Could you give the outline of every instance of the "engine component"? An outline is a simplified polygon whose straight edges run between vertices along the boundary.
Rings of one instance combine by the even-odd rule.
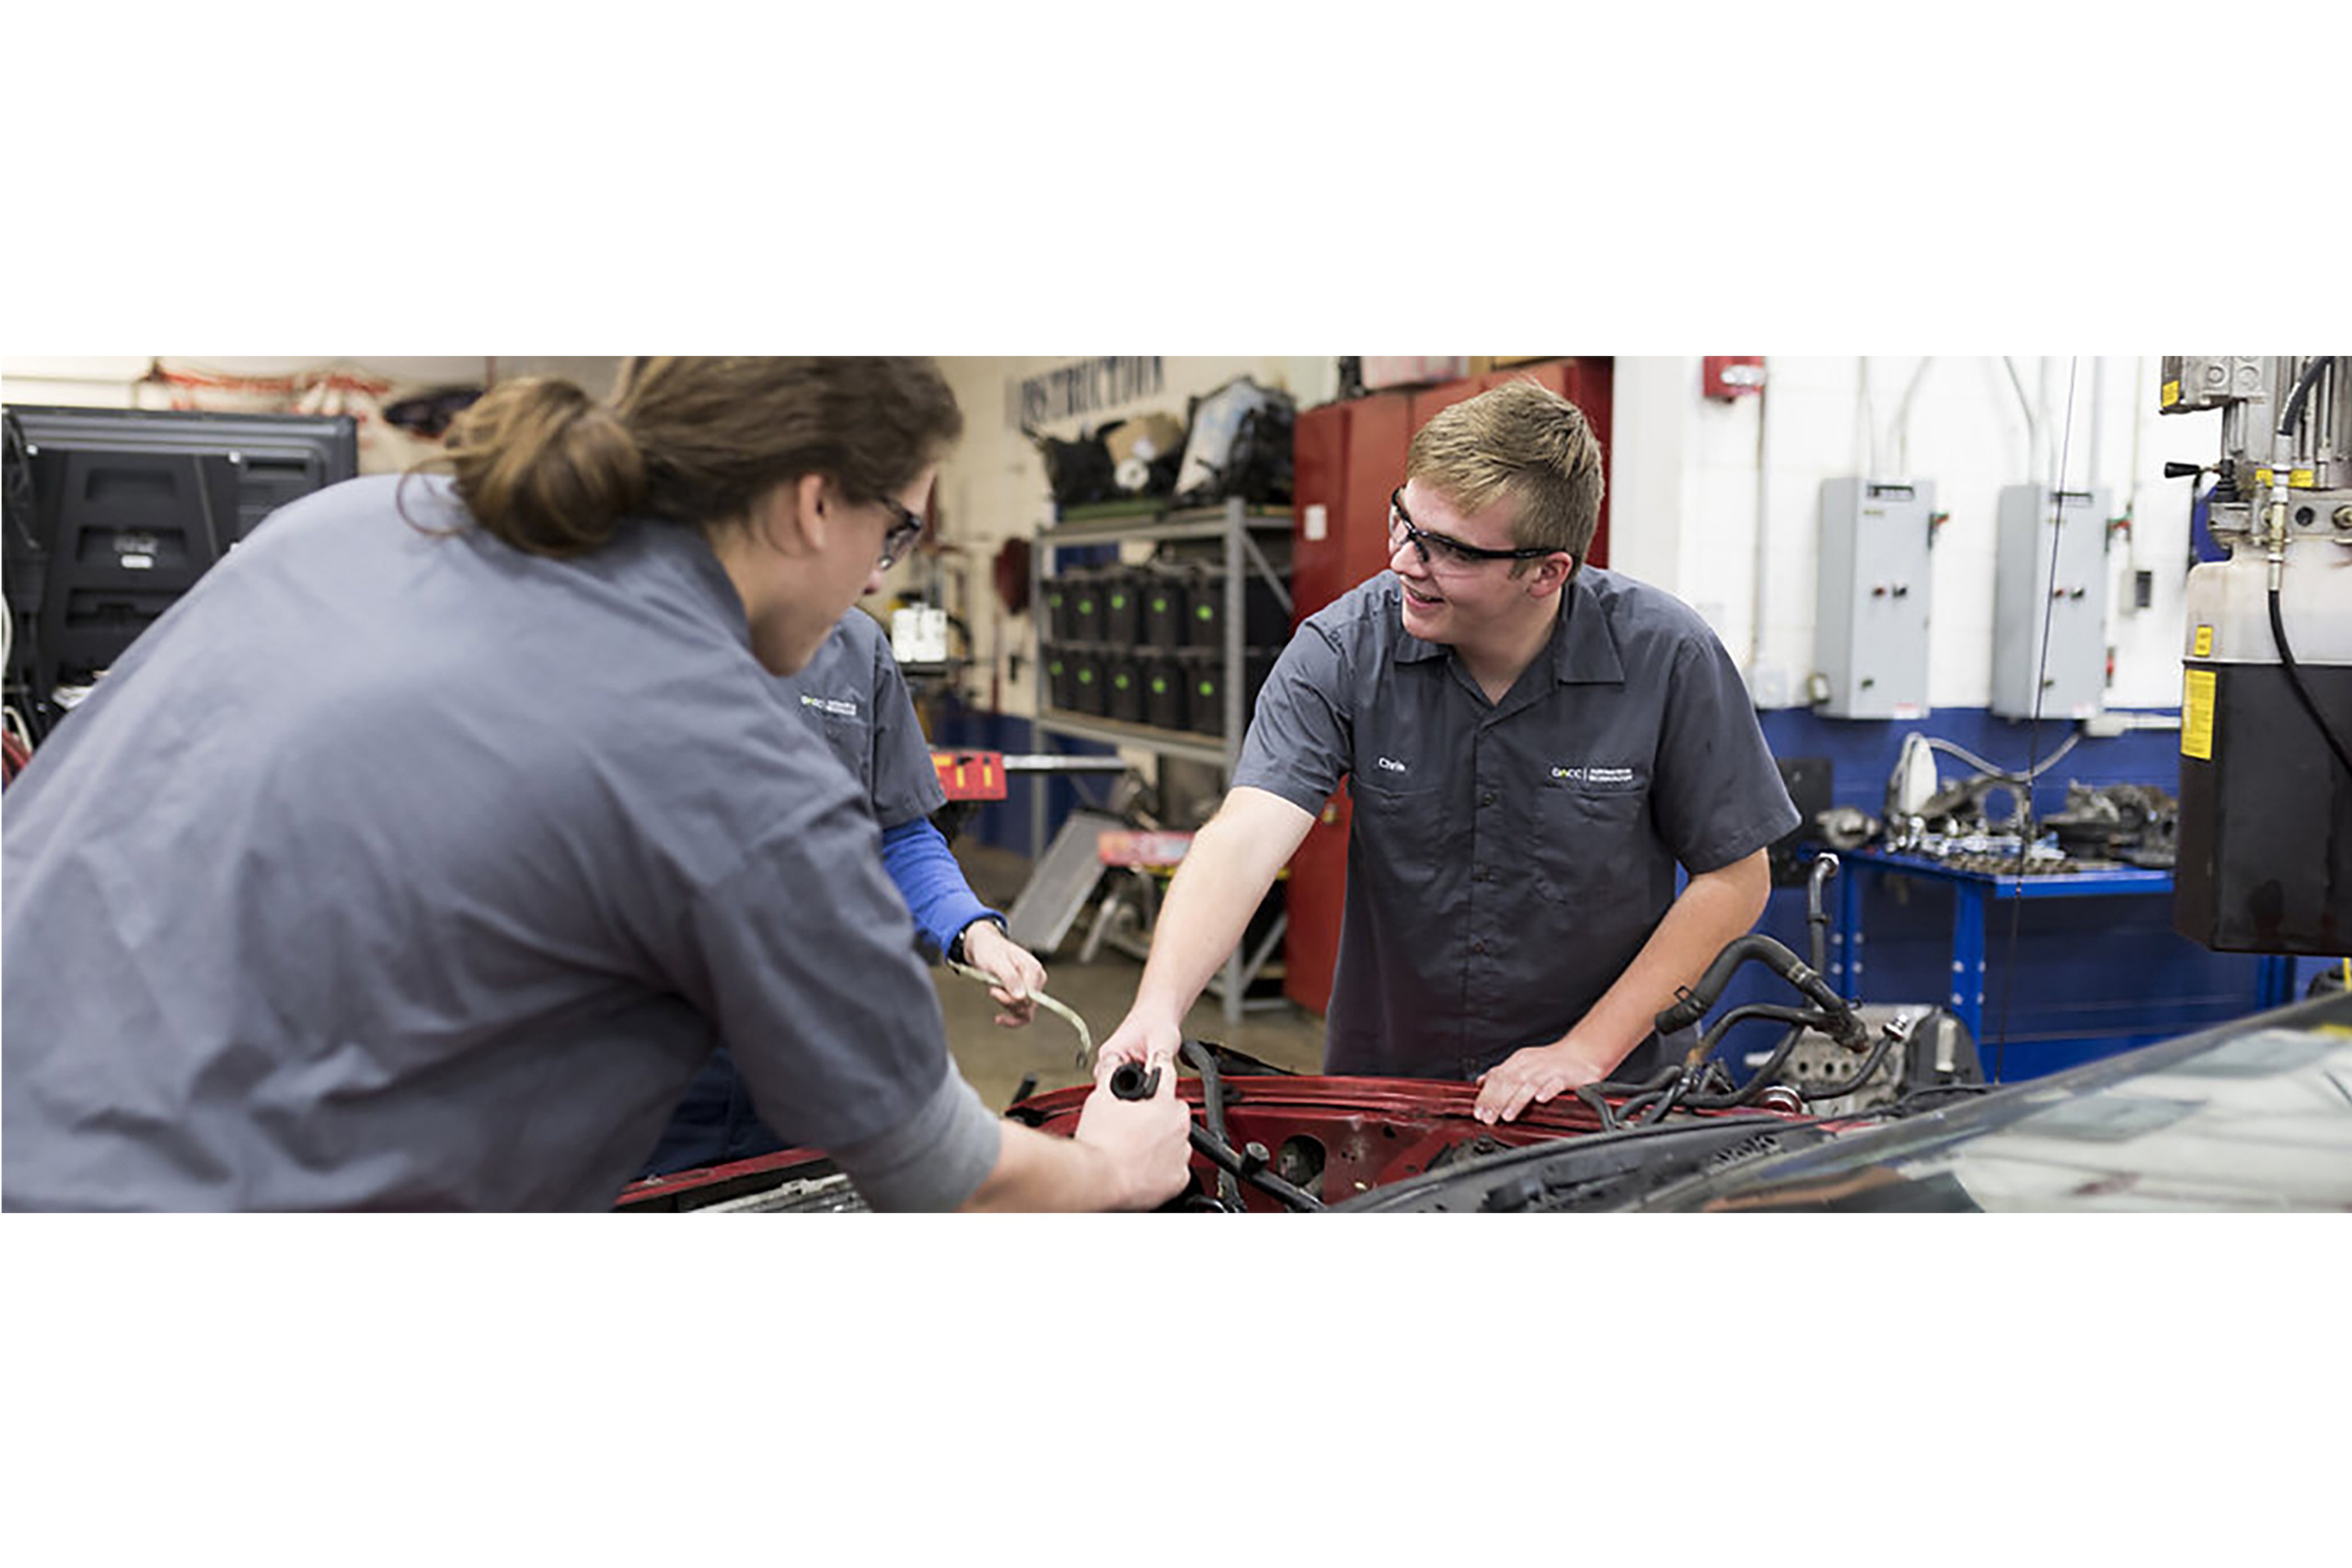
[[[1921,1090],[1985,1081],[1975,1043],[1962,1021],[1948,1010],[1914,1004],[1903,1006],[1863,1005],[1857,1012],[1874,1032],[1900,1020],[1909,1026],[1900,1051],[1890,1050],[1859,1085],[1840,1095],[1825,1098],[1821,1092],[1851,1079],[1855,1069],[1853,1052],[1816,1030],[1805,1030],[1780,1066],[1779,1079],[1802,1095],[1813,1114],[1841,1117],[1883,1109]]]

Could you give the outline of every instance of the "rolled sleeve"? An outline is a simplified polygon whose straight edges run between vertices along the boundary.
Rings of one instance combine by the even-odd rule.
[[[868,717],[872,727],[872,796],[877,820],[886,829],[930,816],[947,801],[903,675],[885,641],[877,639]]]
[[[1257,699],[1231,784],[1265,790],[1311,813],[1318,811],[1349,770],[1352,754],[1352,723],[1341,694],[1349,689],[1347,668],[1339,649],[1322,628],[1311,623],[1299,630],[1277,660]]]
[[[874,1210],[892,1212],[939,1212],[955,1209],[971,1195],[993,1170],[1002,1148],[1003,1121],[984,1107],[972,1087],[950,1066],[932,1095],[907,1120],[868,1138],[827,1151]]]
[[[1678,652],[1665,712],[1654,812],[1661,835],[1678,860],[1694,875],[1718,870],[1771,843],[1796,826],[1800,819],[1756,718],[1745,684],[1721,643],[1710,637],[1685,644]]]

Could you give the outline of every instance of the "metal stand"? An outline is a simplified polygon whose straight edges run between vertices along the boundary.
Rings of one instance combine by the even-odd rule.
[[[1292,605],[1287,583],[1260,545],[1260,536],[1288,538],[1293,524],[1289,509],[1252,508],[1237,499],[1216,507],[1168,512],[1159,517],[1064,523],[1039,532],[1031,553],[1031,605],[1042,606],[1049,553],[1058,548],[1124,542],[1213,539],[1222,541],[1224,566],[1223,677],[1223,735],[1211,737],[1072,713],[1052,708],[1042,658],[1037,660],[1035,727],[1040,740],[1057,734],[1145,750],[1160,756],[1210,763],[1228,784],[1237,761],[1246,721],[1246,609],[1251,574],[1270,584],[1286,611]],[[1249,984],[1280,947],[1287,916],[1276,922],[1272,934],[1246,956],[1236,947],[1210,987],[1219,994],[1227,1026],[1241,1022]],[[1045,791],[1032,791],[1032,843],[1044,843],[1046,826]],[[1089,948],[1101,939],[1140,955],[1140,948],[1105,928],[1089,936]],[[1267,999],[1264,1005],[1284,1005],[1280,999]]]

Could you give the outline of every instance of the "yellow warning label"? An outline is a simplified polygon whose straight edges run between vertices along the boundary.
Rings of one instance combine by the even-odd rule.
[[[2169,381],[2163,384],[2161,395],[2161,405],[2168,408],[2180,400],[2180,389],[2179,381]]]
[[[2200,625],[2195,629],[2192,647],[2192,658],[2210,658],[2213,647],[2213,627],[2209,625]]]
[[[2215,708],[2216,671],[2193,669],[2185,672],[2181,737],[2181,755],[2203,761],[2211,762]]]

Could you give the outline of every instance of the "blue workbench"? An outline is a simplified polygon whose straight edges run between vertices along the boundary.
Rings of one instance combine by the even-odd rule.
[[[2168,871],[2128,868],[2008,877],[1957,868],[1923,857],[1865,849],[1840,853],[1838,918],[1830,950],[1830,979],[1843,995],[1867,997],[1864,909],[1870,886],[1907,879],[1948,889],[1952,899],[1949,986],[1944,1004],[1961,1018],[1981,1047],[1986,1042],[1987,918],[2003,906],[2023,901],[2099,899],[2166,899],[2168,915],[2173,879]],[[2246,956],[2253,981],[2243,999],[2243,1011],[2251,1012],[2291,1000],[2296,977],[2292,958]],[[2161,1037],[2204,1021],[2151,1015],[2141,1030],[2116,1036],[2106,1049],[2122,1049],[2147,1037]],[[1988,1076],[1994,1072],[1996,1054],[1983,1051]],[[2150,963],[2166,963],[2166,954],[2150,953]],[[2051,1070],[2054,1063],[2044,1062],[2032,1070]]]

